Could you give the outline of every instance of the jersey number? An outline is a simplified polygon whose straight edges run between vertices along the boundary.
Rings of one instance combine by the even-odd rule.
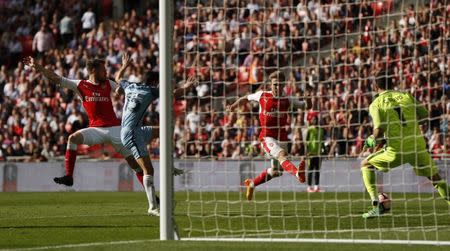
[[[400,121],[401,121],[402,126],[405,127],[407,125],[403,114],[401,110],[401,107],[395,107],[394,109],[397,113]]]

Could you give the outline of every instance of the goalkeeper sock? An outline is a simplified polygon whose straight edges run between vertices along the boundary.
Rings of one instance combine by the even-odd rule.
[[[65,159],[65,164],[66,176],[73,176],[75,162],[76,160],[77,152],[76,148],[75,150],[68,149],[66,150]]]
[[[298,171],[298,170],[294,164],[288,160],[284,160],[282,163],[281,161],[281,165],[285,171],[290,173],[295,176],[296,176],[296,175]]]
[[[377,190],[376,183],[376,175],[375,170],[366,167],[362,167],[361,169],[363,178],[363,181],[367,191],[369,194],[371,198],[372,202],[378,202]]]
[[[143,178],[143,182],[149,205],[150,210],[151,209],[155,209],[158,206],[156,201],[155,190],[153,182],[153,176],[149,175],[144,175]]]
[[[136,172],[136,176],[140,184],[145,188],[143,182],[143,173],[141,170],[140,172]]]
[[[255,187],[268,181],[272,179],[273,177],[269,174],[268,173],[268,169],[264,169],[259,176],[255,177],[253,180],[254,185]]]
[[[450,194],[449,187],[446,181],[444,180],[440,180],[434,184],[435,189],[437,190],[441,197],[448,201],[450,201]]]

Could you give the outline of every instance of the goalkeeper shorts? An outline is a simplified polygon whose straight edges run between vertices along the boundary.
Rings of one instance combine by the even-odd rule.
[[[411,153],[405,154],[399,153],[390,147],[386,147],[372,154],[367,157],[367,161],[378,170],[383,172],[387,172],[391,169],[399,166],[408,163],[413,166],[414,171],[418,176],[431,177],[438,173],[435,163],[426,149],[419,151]]]

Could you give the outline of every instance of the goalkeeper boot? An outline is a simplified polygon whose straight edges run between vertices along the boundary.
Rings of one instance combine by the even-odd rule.
[[[71,176],[69,176],[65,175],[67,176],[57,177],[56,177],[53,179],[55,183],[60,184],[67,186],[72,186],[73,184],[73,177]]]
[[[178,176],[184,174],[184,170],[173,167],[173,176]]]
[[[159,217],[160,215],[160,208],[157,206],[153,206],[149,208],[148,211],[148,215],[151,216],[155,216]]]
[[[376,205],[378,206],[373,206],[373,208],[368,211],[369,212],[363,214],[362,217],[366,219],[371,218],[378,217],[382,216],[385,212],[385,211],[381,204]]]
[[[253,196],[254,188],[254,184],[252,180],[251,179],[247,179],[244,182],[245,187],[246,185],[246,197],[248,201],[252,200]]]
[[[298,173],[297,171],[296,176],[300,183],[304,183],[306,181],[305,170],[305,160],[302,160],[299,165],[298,169]]]

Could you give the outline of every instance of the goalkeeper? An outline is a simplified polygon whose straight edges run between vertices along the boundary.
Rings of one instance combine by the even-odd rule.
[[[393,78],[383,72],[376,77],[375,90],[377,93],[369,108],[369,112],[373,122],[373,133],[365,140],[364,149],[373,148],[380,145],[378,143],[385,140],[384,146],[367,157],[361,164],[362,175],[364,184],[371,198],[373,208],[361,216],[364,218],[370,218],[382,215],[385,211],[381,204],[378,203],[378,199],[375,169],[383,172],[387,172],[391,169],[407,163],[412,165],[417,176],[425,176],[432,181],[433,185],[440,195],[450,204],[449,189],[447,182],[440,177],[436,166],[426,148],[426,143],[420,131],[418,121],[428,118],[428,113],[424,107],[419,103],[409,94],[391,90],[393,87]]]

